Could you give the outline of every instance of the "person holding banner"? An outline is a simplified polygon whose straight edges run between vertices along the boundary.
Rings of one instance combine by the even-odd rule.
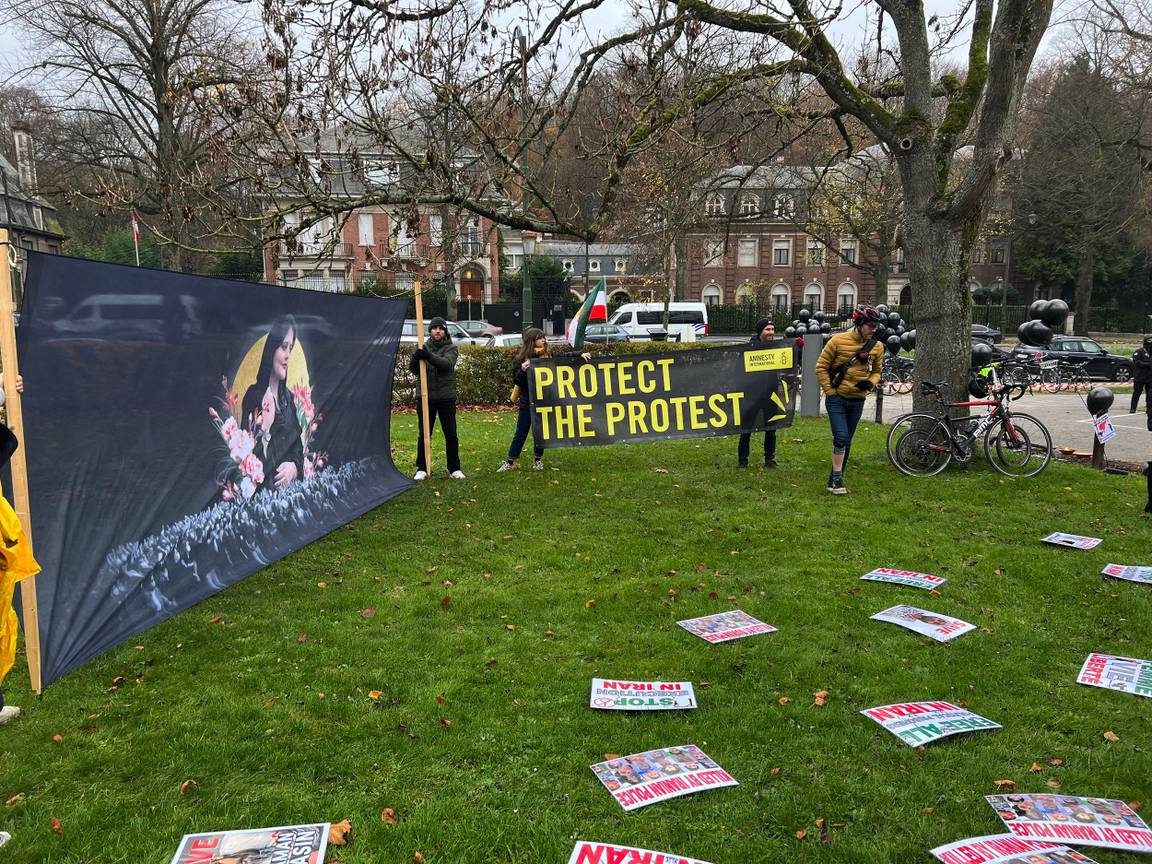
[[[767,419],[776,409],[771,405],[770,398],[772,394],[768,391],[759,403],[751,403],[744,416],[744,426],[750,430],[755,427],[757,419],[762,413]],[[776,339],[774,323],[770,316],[757,321],[755,331],[748,341],[754,345]],[[765,468],[774,469],[778,467],[776,460],[776,448],[777,438],[775,429],[765,430],[763,453]],[[740,433],[738,441],[738,468],[748,468],[752,431]]]
[[[843,476],[855,430],[862,415],[865,397],[879,385],[883,364],[884,345],[874,337],[881,322],[881,315],[874,305],[860,305],[852,314],[853,328],[834,335],[823,348],[816,366],[816,374],[825,398],[825,404],[833,434],[832,465],[826,488],[835,495],[847,494]]]
[[[0,586],[0,685],[14,664],[16,655],[18,618],[11,604],[16,583],[37,573],[40,569],[34,557],[20,521],[7,499],[0,497]],[[0,469],[5,466],[18,446],[16,437],[7,426],[0,426]],[[0,724],[19,714],[19,708],[5,705],[2,691],[0,691]],[[16,382],[17,392],[23,393],[23,379],[18,375]],[[4,401],[4,391],[0,388],[0,406]]]
[[[263,481],[259,487],[264,490],[278,489],[303,476],[303,440],[295,400],[287,381],[289,362],[296,340],[296,322],[292,315],[282,315],[273,322],[263,348],[255,382],[247,390],[242,401],[243,428],[252,434],[255,444],[253,453],[263,466]]]
[[[497,473],[509,471],[515,467],[532,427],[532,417],[530,397],[530,380],[529,371],[532,359],[551,357],[545,333],[540,328],[529,328],[523,335],[523,343],[514,360],[513,373],[514,385],[511,396],[512,401],[518,402],[518,415],[516,429],[506,458],[497,469]],[[537,443],[534,447],[533,470],[544,470],[543,460],[544,448]],[[584,352],[578,355],[586,362],[591,359],[591,353]]]
[[[427,364],[429,422],[432,432],[439,417],[445,440],[447,468],[451,477],[458,480],[466,479],[461,469],[456,413],[456,367],[460,351],[449,336],[445,319],[438,316],[431,319],[429,326],[429,338],[424,345],[416,349],[410,362],[410,371],[417,376],[417,404],[420,400],[418,371],[421,359]],[[420,481],[428,477],[428,468],[424,457],[426,452],[422,413],[418,409],[418,438],[415,480]]]

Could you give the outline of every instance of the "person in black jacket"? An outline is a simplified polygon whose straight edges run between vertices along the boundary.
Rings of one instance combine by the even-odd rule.
[[[760,403],[749,406],[744,415],[744,426],[749,429],[755,425],[758,417],[762,412],[767,420],[770,407],[775,408],[770,404],[771,393],[765,393]],[[776,455],[777,433],[773,428],[765,431],[763,451],[765,468],[777,469]],[[748,341],[755,344],[776,339],[774,324],[772,318],[763,318],[757,322],[755,331]],[[749,463],[751,432],[740,433],[738,443],[738,467],[747,468]]]
[[[1152,411],[1152,388],[1152,334],[1144,337],[1142,347],[1133,353],[1133,391],[1130,410],[1130,414],[1137,413],[1140,396],[1142,392],[1146,394],[1146,402],[1150,411]],[[1152,414],[1150,414],[1150,423],[1152,423]]]
[[[456,381],[455,368],[460,354],[448,333],[445,318],[433,317],[429,324],[430,338],[413,353],[409,368],[417,376],[418,436],[415,480],[420,481],[428,478],[428,466],[425,459],[425,436],[422,413],[419,409],[420,393],[419,376],[419,362],[426,361],[427,375],[430,432],[434,430],[439,417],[445,440],[447,468],[452,479],[463,480],[465,476],[461,469],[456,414]]]
[[[302,477],[304,457],[301,427],[294,398],[287,381],[289,363],[296,339],[296,321],[291,315],[282,315],[274,321],[265,342],[255,382],[246,391],[241,404],[243,428],[252,434],[254,441],[254,454],[263,465],[263,481],[259,487],[264,490],[278,489]]]

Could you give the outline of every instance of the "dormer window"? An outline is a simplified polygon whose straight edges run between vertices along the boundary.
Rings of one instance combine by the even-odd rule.
[[[776,195],[774,202],[774,217],[782,219],[790,219],[794,217],[795,213],[795,200],[793,196],[786,194]]]
[[[716,216],[723,215],[725,211],[723,196],[717,193],[713,193],[706,198],[705,209],[706,216]]]
[[[741,215],[746,216],[754,216],[759,212],[760,204],[758,196],[753,194],[749,194],[742,197],[741,202]]]

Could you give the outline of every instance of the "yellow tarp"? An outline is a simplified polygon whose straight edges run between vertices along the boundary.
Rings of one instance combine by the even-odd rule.
[[[39,572],[40,568],[34,558],[28,541],[16,513],[4,498],[0,496],[0,684],[14,664],[17,640],[18,620],[11,603],[16,583]]]

